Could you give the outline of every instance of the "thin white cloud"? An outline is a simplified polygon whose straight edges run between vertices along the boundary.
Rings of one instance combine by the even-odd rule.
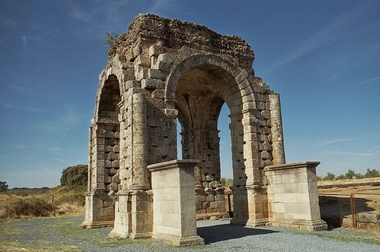
[[[53,34],[53,32],[47,32],[43,34],[38,36],[25,35],[21,36],[23,42],[24,50],[26,50],[26,51],[31,47],[45,48],[43,49],[45,50],[48,48],[55,48],[57,47],[50,44],[49,43],[49,39],[47,38]]]
[[[81,22],[85,24],[85,26],[79,25],[81,29],[72,31],[75,37],[88,39],[89,33],[94,38],[105,38],[105,31],[114,32],[112,31],[108,31],[109,27],[114,27],[115,30],[119,30],[121,26],[125,26],[125,16],[119,13],[121,10],[130,8],[128,5],[130,1],[115,1],[111,3],[103,1],[97,1],[90,9],[79,5],[81,4],[72,5],[70,11],[68,15],[75,20]]]
[[[67,165],[68,162],[64,160],[57,158],[55,158],[53,159],[61,163],[66,163]]]
[[[335,43],[345,40],[352,36],[354,36],[354,32],[346,33],[346,34],[341,31],[345,31],[347,26],[351,26],[360,17],[365,15],[369,11],[371,6],[368,4],[364,4],[361,6],[357,6],[345,12],[340,15],[331,23],[326,26],[322,29],[316,32],[311,36],[299,44],[295,44],[293,48],[283,55],[283,57],[277,61],[267,71],[268,72],[274,71],[276,69],[295,61],[304,56],[314,51],[319,48]]]
[[[370,82],[377,81],[375,80],[380,80],[380,76],[378,77],[373,78],[360,82],[353,84],[356,85],[361,85],[366,84]]]
[[[30,112],[34,112],[38,113],[42,112],[46,112],[46,110],[41,108],[30,106],[17,106],[10,104],[5,104],[4,107],[8,109],[17,110],[21,110]]]
[[[173,8],[177,3],[179,1],[171,0],[163,0],[159,1],[155,1],[153,5],[149,8],[148,7],[147,12],[156,14],[160,15],[164,14],[169,10]]]
[[[62,122],[68,125],[73,125],[77,123],[78,123],[79,119],[78,113],[72,108],[67,108],[65,114],[61,119]]]
[[[336,139],[332,140],[326,141],[319,143],[318,143],[314,146],[316,147],[320,147],[329,145],[338,143],[343,142],[349,141],[352,139]]]
[[[335,155],[341,155],[353,157],[370,157],[374,156],[374,154],[368,153],[361,153],[345,151],[329,151],[328,154]]]
[[[6,19],[8,20],[3,20],[0,22],[1,26],[6,27],[13,27],[17,25],[17,22],[11,19]]]
[[[14,145],[13,148],[20,149],[24,149],[27,147],[24,145]]]
[[[34,165],[41,169],[50,173],[55,173],[57,172],[53,170],[41,165],[37,164]]]
[[[374,151],[375,150],[379,149],[380,147],[380,145],[376,146],[366,151],[365,153],[369,153]]]

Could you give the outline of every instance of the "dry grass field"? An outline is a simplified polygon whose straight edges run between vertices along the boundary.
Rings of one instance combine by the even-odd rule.
[[[73,213],[84,213],[84,193],[87,189],[84,187],[69,187],[59,186],[51,189],[47,188],[30,189],[24,188],[8,190],[7,192],[0,193],[0,218],[18,218],[41,217],[47,217]]]
[[[340,225],[347,228],[352,228],[352,211],[354,210],[357,215],[370,214],[374,216],[378,214],[380,218],[380,178],[366,178],[368,179],[349,180],[327,181],[318,181],[318,190],[320,197],[320,205],[322,218],[331,218],[337,221],[341,220]],[[364,223],[358,223],[356,228],[371,230],[380,231],[380,221],[376,223],[372,222]],[[353,194],[354,200],[354,209],[352,209],[352,202],[350,199],[351,194]],[[335,226],[339,226],[338,222]]]

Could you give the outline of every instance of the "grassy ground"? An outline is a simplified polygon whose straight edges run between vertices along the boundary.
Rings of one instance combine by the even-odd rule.
[[[84,217],[82,213],[77,215],[63,216],[51,218],[17,219],[6,219],[0,220],[0,251],[103,251],[115,249],[115,251],[198,251],[208,251],[209,249],[216,251],[221,251],[221,246],[217,250],[213,250],[214,245],[201,246],[186,248],[179,248],[168,245],[160,241],[152,239],[133,240],[110,237],[108,235],[112,228],[93,229],[91,230],[81,228],[80,224]],[[365,248],[365,244],[375,244],[380,245],[380,234],[359,231],[355,230],[339,229],[330,231],[312,232],[275,227],[273,232],[268,232],[267,235],[285,234],[293,234],[303,237],[299,240],[306,243],[310,236],[317,236],[323,238],[320,242],[341,241],[345,243],[361,243]],[[247,251],[248,246],[254,246],[254,242],[249,244],[239,245],[241,237],[237,236],[237,241],[224,251],[243,250]],[[209,233],[213,238],[213,243],[224,242],[218,238],[236,226],[224,227],[223,231],[218,227],[219,232],[213,232]],[[257,233],[253,234],[251,229],[242,229],[245,235],[255,240],[256,238],[273,240],[265,235]],[[264,228],[257,228],[262,232]],[[228,242],[233,243],[234,238]]]
[[[134,240],[114,238],[109,237],[108,235],[112,228],[94,229],[90,230],[81,228],[80,224],[84,219],[83,213],[75,215],[46,218],[22,219],[4,219],[0,220],[0,251],[92,251],[91,247],[97,250],[104,248],[109,248],[129,245],[148,248],[152,246],[164,244],[160,242],[152,240]]]

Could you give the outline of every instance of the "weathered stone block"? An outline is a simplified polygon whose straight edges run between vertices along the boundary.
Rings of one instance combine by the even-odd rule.
[[[134,60],[134,64],[137,66],[151,67],[150,66],[150,58],[144,55],[140,55]]]
[[[149,49],[149,56],[152,57],[150,56],[154,56],[158,57],[157,56],[164,53],[164,47],[160,45],[155,45],[157,44],[150,46]]]
[[[160,89],[164,88],[164,84],[162,80],[156,79],[143,79],[141,82],[141,87],[149,90],[154,89]]]
[[[138,44],[137,46],[134,46],[131,51],[134,58],[138,57],[141,53],[141,48]]]
[[[358,222],[365,223],[375,223],[379,222],[380,218],[380,214],[378,213],[362,212],[364,213],[358,213],[356,216]]]
[[[148,71],[148,78],[155,79],[159,79],[163,80],[165,79],[165,75],[160,71],[161,70],[149,68]]]

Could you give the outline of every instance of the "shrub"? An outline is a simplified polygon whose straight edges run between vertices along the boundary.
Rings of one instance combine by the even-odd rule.
[[[332,173],[328,172],[326,176],[326,177],[323,178],[323,180],[327,181],[331,181],[335,180],[336,176]]]
[[[85,186],[87,185],[88,175],[87,176],[88,171],[88,167],[87,165],[79,164],[80,165],[72,166],[68,167],[62,171],[62,175],[60,181],[61,185],[64,186]]]
[[[8,187],[8,186],[5,181],[0,181],[0,192],[7,191]]]
[[[111,33],[106,32],[107,37],[104,41],[104,43],[109,49],[108,48],[107,53],[110,57],[111,56],[113,52],[112,50],[112,46],[114,45],[116,41],[119,36],[119,35],[115,33],[109,34]]]
[[[24,216],[27,217],[45,217],[50,216],[54,213],[55,207],[54,205],[45,201],[41,199],[33,198],[29,198],[25,199],[20,199],[20,201],[17,201],[13,202],[7,206],[5,206],[5,214],[4,212],[5,217],[12,218],[20,218]]]
[[[364,175],[365,178],[369,178],[380,177],[380,172],[378,170],[374,169],[370,170],[371,169],[367,169],[367,171]]]

